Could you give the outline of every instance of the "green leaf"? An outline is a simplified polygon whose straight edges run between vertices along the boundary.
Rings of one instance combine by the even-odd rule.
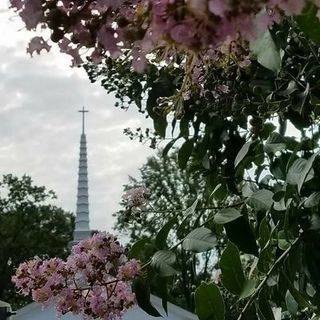
[[[181,136],[178,137],[174,139],[173,139],[168,143],[167,144],[162,151],[162,155],[163,157],[167,156],[168,153],[175,143],[175,142],[181,138]]]
[[[195,303],[196,313],[200,320],[225,320],[225,307],[223,299],[219,289],[213,282],[208,284],[203,282],[195,291]]]
[[[246,282],[241,263],[239,251],[237,247],[231,242],[228,242],[228,244],[221,256],[220,262],[220,266],[222,273],[222,282],[225,288],[232,293],[238,296],[240,296],[242,292]]]
[[[307,161],[305,166],[298,181],[298,192],[300,193],[302,187],[305,181],[307,181],[309,174],[311,171],[313,163],[318,155],[319,155],[319,152],[313,154]]]
[[[159,250],[160,249],[165,249],[167,246],[167,241],[168,235],[170,231],[177,222],[177,218],[175,217],[171,219],[160,229],[160,230],[157,235],[155,241],[155,243]]]
[[[291,80],[288,85],[286,89],[284,90],[279,92],[278,94],[281,95],[285,96],[289,96],[294,92],[299,90],[299,88],[295,80]]]
[[[269,238],[267,238],[267,234],[264,235],[264,239],[263,243],[265,243],[265,244],[259,254],[259,257],[257,265],[257,269],[261,272],[266,274],[269,271],[270,267],[274,261],[275,253],[276,252],[274,242],[273,240],[275,236],[276,237],[275,233],[277,232],[278,225],[274,225],[271,229],[269,225],[269,230],[264,232],[269,233]],[[274,282],[270,276],[271,281]]]
[[[266,217],[264,217],[260,224],[259,229],[259,243],[261,248],[264,248],[267,243],[269,240],[271,232],[271,229],[267,220]]]
[[[273,315],[272,309],[268,300],[265,290],[261,290],[259,295],[258,302],[258,309],[261,320],[275,320],[274,313]]]
[[[223,224],[228,223],[237,219],[242,216],[241,215],[241,214],[237,209],[233,208],[226,208],[222,209],[216,214],[214,218],[214,222],[218,224]]]
[[[272,38],[271,34],[268,29],[263,35],[261,35],[255,40],[250,43],[250,48],[253,53],[256,57],[258,62],[263,66],[268,69],[276,73],[280,72],[281,62],[281,57],[280,52]]]
[[[239,299],[244,299],[250,296],[254,293],[256,284],[256,281],[252,279],[247,279],[249,280],[246,280],[243,288],[241,293],[239,297]]]
[[[193,215],[195,212],[197,205],[199,201],[199,199],[196,199],[191,206],[184,211],[184,215],[187,216]]]
[[[297,314],[298,310],[298,305],[294,298],[290,292],[291,291],[287,290],[285,298],[286,303],[288,311],[294,316]]]
[[[242,192],[243,197],[249,197],[254,193],[259,190],[256,184],[252,182],[245,182],[243,185],[241,192]]]
[[[135,294],[137,302],[140,308],[150,315],[154,317],[162,317],[160,313],[157,310],[152,304],[150,300],[150,289],[149,282],[144,279],[140,278],[138,278],[134,280],[132,285],[132,289]]]
[[[204,227],[200,227],[190,232],[184,240],[182,245],[185,250],[197,252],[204,252],[210,250],[214,248],[216,244],[216,238],[215,236],[210,229]]]
[[[266,211],[270,209],[273,203],[273,197],[274,193],[269,190],[265,189],[261,189],[253,193],[246,201],[247,204],[255,209],[255,210],[260,211]]]
[[[297,185],[300,183],[301,177],[305,169],[307,164],[307,160],[303,158],[297,158],[290,167],[288,171],[286,180],[289,184],[293,185]],[[312,179],[314,175],[314,171],[312,170],[311,169],[304,181],[308,181]]]
[[[283,197],[280,201],[274,202],[274,206],[273,208],[277,211],[284,211],[286,210],[288,206],[288,201],[287,203]],[[290,201],[289,202],[290,204]]]
[[[270,245],[266,246],[260,251],[259,258],[257,265],[257,269],[262,273],[266,273],[265,274],[269,271],[271,263],[273,262],[274,258],[274,250],[272,246]]]
[[[155,294],[162,299],[162,306],[168,316],[168,291],[167,278],[161,277],[160,276],[156,274],[153,278],[153,279]]]
[[[203,156],[202,163],[203,167],[207,170],[210,170],[210,161],[209,156],[210,155],[206,154]]]
[[[194,146],[194,140],[192,139],[188,140],[186,140],[181,147],[178,152],[178,162],[179,166],[181,169],[185,169],[187,165],[187,163],[192,153]]]
[[[145,245],[150,241],[147,239],[141,239],[139,240],[133,244],[129,252],[129,257],[130,259],[135,258],[139,260],[142,260],[141,256],[143,255],[141,254],[145,247]]]
[[[311,194],[303,203],[303,204],[305,208],[309,208],[319,205],[320,199],[320,192],[315,192]]]
[[[173,268],[172,266],[176,261],[176,257],[174,253],[168,250],[161,250],[156,252],[153,256],[151,260],[151,266],[159,272],[161,276],[166,277],[172,276],[179,273],[178,272],[178,271]]]
[[[281,250],[285,251],[286,250],[291,246],[291,241],[292,243],[294,239],[288,239],[288,238],[285,231],[283,230],[282,230],[278,232],[278,246]]]
[[[281,135],[275,132],[273,132],[269,137],[264,147],[265,152],[269,153],[273,153],[273,154],[279,151],[282,151],[286,146],[283,139]]]
[[[246,217],[243,216],[235,220],[224,225],[227,235],[228,239],[236,245],[239,249],[245,253],[256,255],[258,254],[258,247],[256,242],[256,238],[250,225]]]
[[[302,14],[296,17],[296,20],[301,30],[312,40],[318,43],[320,42],[320,24],[318,16],[317,18],[318,9],[315,5],[310,2],[308,4],[303,11]]]
[[[234,162],[234,166],[237,167],[247,154],[253,141],[251,141],[246,143],[245,143],[240,150],[237,155]]]
[[[290,285],[289,290],[292,296],[296,302],[300,307],[302,309],[310,307],[309,299],[307,295],[307,294],[301,292],[295,288],[292,282],[290,282]],[[308,290],[307,287],[306,290]],[[308,287],[308,284],[307,285]],[[309,285],[310,287],[310,284]]]
[[[219,200],[221,201],[225,199],[228,195],[228,190],[226,184],[224,184],[220,183],[216,185],[214,189],[210,195],[210,196],[219,201]]]

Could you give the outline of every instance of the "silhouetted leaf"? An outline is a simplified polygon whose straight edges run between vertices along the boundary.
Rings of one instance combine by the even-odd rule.
[[[297,21],[300,28],[309,38],[318,43],[320,42],[320,24],[319,19],[317,15],[318,13],[318,9],[312,2],[308,2],[308,4],[300,15],[296,17],[296,21]]]
[[[258,253],[258,248],[255,236],[251,228],[249,223],[245,217],[241,217],[237,219],[224,225],[227,235],[228,239],[234,243],[239,249],[245,253],[257,255]],[[241,232],[238,231],[241,230]]]
[[[141,239],[139,240],[133,244],[129,252],[129,257],[131,258],[135,258],[139,260],[141,260],[141,253],[143,250],[145,246],[149,241],[148,239]]]
[[[220,266],[222,273],[222,281],[225,288],[232,293],[238,296],[240,296],[242,292],[245,285],[246,280],[243,271],[240,259],[239,249],[232,243],[228,241],[228,244],[221,256],[220,262]]]
[[[160,249],[165,249],[167,246],[167,241],[168,235],[170,231],[177,222],[177,218],[175,217],[174,217],[165,224],[158,233],[155,240],[155,243],[159,250]]]
[[[140,278],[138,278],[134,280],[132,285],[132,289],[135,294],[137,302],[140,308],[150,315],[156,317],[162,317],[161,315],[151,303],[150,300],[150,288],[149,284],[147,280]]]
[[[203,282],[195,291],[195,303],[196,313],[200,320],[225,320],[225,307],[223,299],[221,294],[217,286],[213,283],[208,284]]]
[[[187,163],[192,153],[194,146],[194,140],[192,139],[188,140],[186,140],[180,148],[178,152],[178,162],[179,166],[181,169],[185,169],[187,165]]]
[[[319,152],[318,152],[314,154],[313,154],[307,161],[305,166],[302,172],[301,171],[301,176],[299,177],[298,184],[298,192],[300,193],[302,186],[304,183],[308,178],[312,168],[313,163],[318,155],[319,155]]]

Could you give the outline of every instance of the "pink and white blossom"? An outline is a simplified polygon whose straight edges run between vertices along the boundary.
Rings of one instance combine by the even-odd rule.
[[[54,303],[59,314],[64,314],[70,312],[81,315],[86,318],[90,317],[111,320],[121,319],[124,312],[135,304],[135,296],[131,290],[131,283],[140,273],[140,264],[136,259],[128,260],[125,254],[125,250],[114,235],[107,233],[97,233],[92,237],[82,241],[73,247],[70,255],[65,262],[58,258],[43,260],[37,257],[20,265],[12,279],[18,289],[25,295],[31,294],[34,301],[47,305]]]

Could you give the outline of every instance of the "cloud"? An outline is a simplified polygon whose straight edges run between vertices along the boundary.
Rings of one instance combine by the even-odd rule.
[[[111,230],[113,223],[112,213],[117,210],[122,191],[122,185],[127,182],[127,175],[138,175],[138,169],[152,152],[148,147],[131,141],[122,133],[124,128],[151,125],[134,110],[124,111],[114,107],[115,101],[114,97],[108,94],[98,85],[91,84],[83,69],[69,69],[69,59],[54,51],[31,59],[25,52],[25,47],[30,35],[24,31],[17,32],[21,27],[16,19],[12,19],[12,14],[4,10],[3,2],[0,6],[0,28],[7,31],[0,41],[0,95],[1,99],[0,110],[0,174],[13,173],[20,175],[26,173],[32,176],[36,183],[55,190],[58,196],[57,204],[67,210],[75,211],[78,157],[81,126],[81,115],[76,111],[84,106],[90,110],[87,119],[87,128],[91,225],[92,229]]]

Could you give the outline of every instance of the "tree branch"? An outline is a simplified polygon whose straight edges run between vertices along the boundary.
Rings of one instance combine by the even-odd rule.
[[[300,240],[301,238],[301,234],[291,245],[287,250],[283,252],[281,256],[277,259],[268,272],[263,280],[261,281],[259,285],[249,299],[245,306],[242,310],[237,320],[242,320],[246,312],[253,302],[257,295],[266,283],[269,278],[282,262],[289,254],[291,251]]]

